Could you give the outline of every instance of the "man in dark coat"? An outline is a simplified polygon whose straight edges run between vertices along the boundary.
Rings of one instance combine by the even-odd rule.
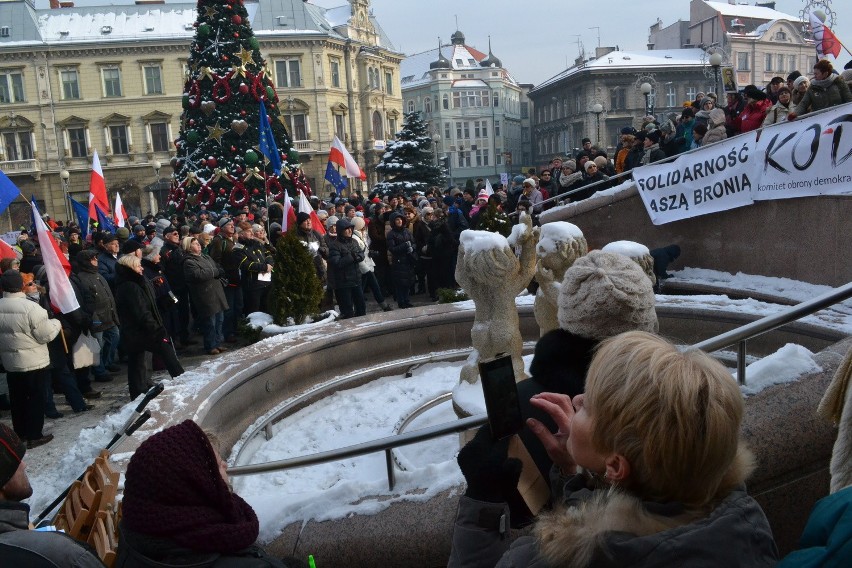
[[[366,311],[365,301],[361,284],[361,275],[358,265],[365,258],[358,243],[352,238],[354,226],[347,218],[341,218],[336,223],[337,238],[327,239],[329,259],[328,260],[330,277],[328,281],[333,282],[335,294],[343,319],[364,315]]]
[[[238,268],[243,295],[244,315],[259,311],[261,302],[262,288],[267,284],[260,280],[260,275],[269,275],[272,270],[271,258],[266,257],[260,243],[254,237],[251,223],[244,221],[239,224],[238,241],[235,245],[233,255]]]
[[[391,229],[387,236],[388,251],[392,254],[392,273],[394,288],[394,295],[400,309],[413,307],[409,300],[410,287],[414,283],[417,258],[414,239],[410,231],[406,228],[407,222],[405,216],[395,211],[390,217]]]
[[[61,532],[48,531],[48,532],[29,530],[29,506],[22,501],[32,496],[33,490],[26,472],[26,465],[23,460],[27,445],[9,428],[4,424],[0,424],[0,560],[3,566],[18,567],[49,566],[61,568],[104,568],[92,549]]]

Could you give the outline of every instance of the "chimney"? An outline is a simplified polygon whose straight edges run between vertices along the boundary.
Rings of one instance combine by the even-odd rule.
[[[61,1],[63,2],[59,2],[59,7],[64,8],[72,8],[74,7],[74,3],[69,1]]]
[[[60,4],[58,0],[50,0],[49,5],[51,10],[52,9],[58,9],[60,8]]]

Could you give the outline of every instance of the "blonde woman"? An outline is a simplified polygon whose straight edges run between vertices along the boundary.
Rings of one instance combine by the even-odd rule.
[[[756,501],[746,493],[744,482],[753,468],[753,458],[739,438],[744,407],[742,394],[726,368],[700,351],[680,352],[674,345],[650,333],[633,331],[620,334],[601,343],[588,370],[586,392],[573,398],[546,392],[534,397],[532,403],[549,414],[559,428],[555,435],[538,421],[530,419],[527,424],[542,441],[554,463],[554,491],[565,507],[539,517],[531,536],[523,537],[509,548],[506,494],[515,489],[521,469],[519,460],[506,459],[505,447],[490,442],[490,433],[479,435],[460,452],[458,461],[469,487],[460,501],[449,566],[541,566],[640,566],[644,567],[685,566],[765,567],[776,565],[777,551],[768,522]]]

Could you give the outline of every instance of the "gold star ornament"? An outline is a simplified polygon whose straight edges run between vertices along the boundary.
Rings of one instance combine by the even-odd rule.
[[[241,61],[243,66],[253,62],[253,56],[251,51],[245,49],[245,47],[241,47],[238,55]]]
[[[227,132],[227,129],[223,129],[218,122],[212,127],[208,126],[207,128],[209,132],[208,139],[213,139],[221,145],[221,139],[223,135]]]

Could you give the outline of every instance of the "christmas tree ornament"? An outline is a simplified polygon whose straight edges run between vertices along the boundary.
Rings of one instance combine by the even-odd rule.
[[[212,89],[211,96],[215,102],[222,104],[230,101],[232,93],[229,81],[229,74],[228,74],[218,79]]]
[[[240,136],[244,134],[248,128],[248,123],[243,120],[233,120],[230,124],[230,128]]]
[[[240,93],[244,95],[249,93],[249,87],[246,83],[241,83],[238,89]]]
[[[205,9],[205,14],[207,19],[211,20],[215,19],[217,15],[217,11],[216,6],[206,6]]]
[[[253,166],[257,164],[259,160],[258,154],[253,150],[249,149],[245,154],[245,163],[249,166]]]
[[[241,47],[239,53],[240,60],[243,66],[247,65],[253,62],[253,57],[251,51],[245,49],[245,47]]]
[[[200,106],[202,112],[208,117],[212,115],[216,108],[216,103],[212,101],[203,101]]]
[[[197,144],[200,140],[200,136],[198,132],[194,130],[191,130],[186,133],[186,141],[192,144]]]
[[[249,44],[252,49],[255,50],[259,49],[260,45],[259,42],[256,37],[253,37],[249,40]]]
[[[214,168],[216,167],[218,162],[216,158],[213,156],[209,156],[207,159],[207,164],[210,168]]]
[[[221,137],[228,131],[221,127],[218,121],[213,127],[208,126],[207,128],[209,133],[208,135],[208,139],[211,139],[217,142],[221,145]]]
[[[200,73],[199,80],[206,78],[211,81],[215,82],[218,78],[213,71],[209,66],[204,66],[200,68]]]
[[[231,18],[231,22],[235,25],[239,25],[242,23],[242,19],[238,14],[234,14]]]
[[[198,36],[203,39],[208,37],[209,36],[211,31],[211,27],[207,24],[202,24],[198,26]]]

